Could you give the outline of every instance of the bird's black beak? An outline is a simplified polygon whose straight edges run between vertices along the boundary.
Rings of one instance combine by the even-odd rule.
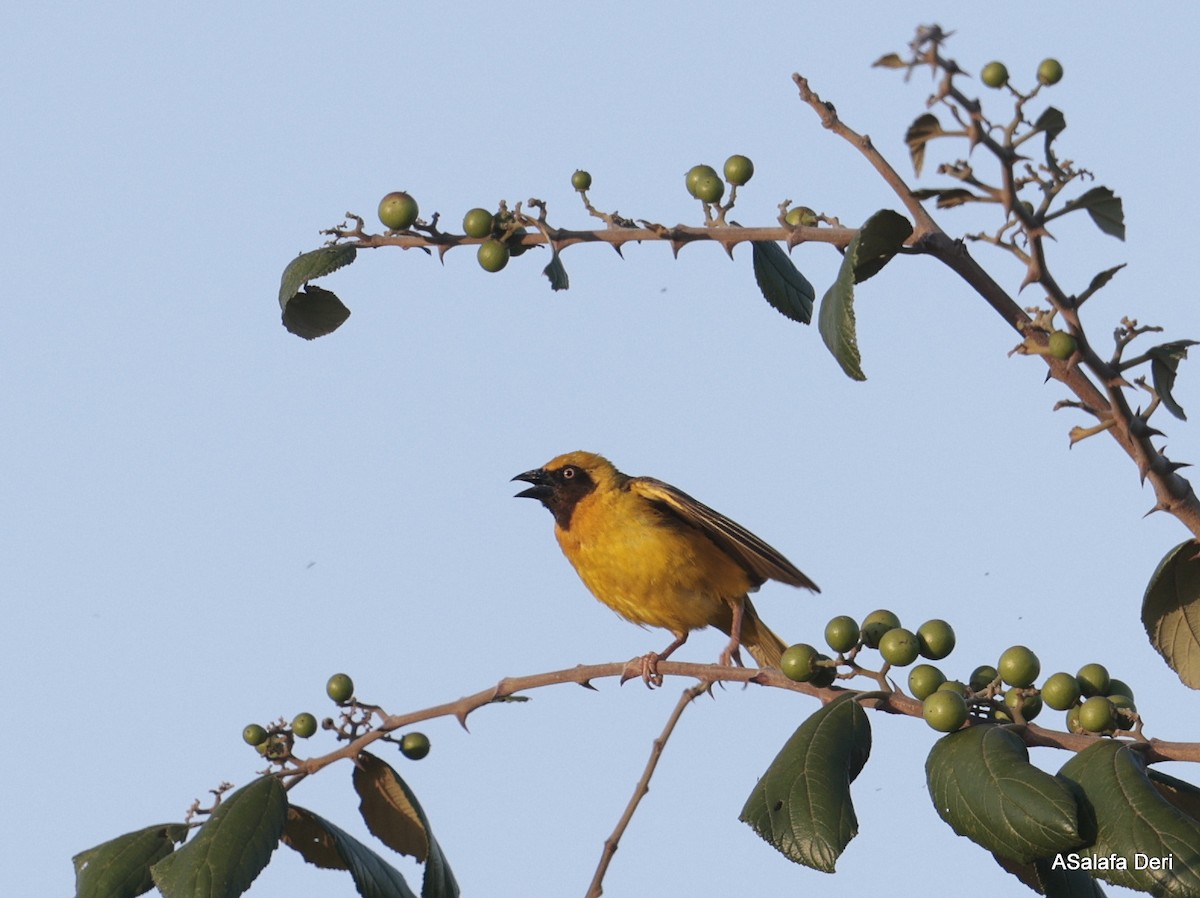
[[[523,481],[533,485],[529,488],[518,493],[513,497],[521,497],[537,499],[544,504],[554,491],[548,472],[541,468],[537,468],[521,473],[512,478],[513,481]]]

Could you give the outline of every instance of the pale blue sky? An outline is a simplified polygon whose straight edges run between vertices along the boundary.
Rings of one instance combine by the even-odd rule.
[[[744,224],[770,222],[784,197],[856,223],[896,201],[851,148],[822,129],[789,80],[797,70],[908,174],[903,129],[923,110],[928,81],[868,68],[926,21],[959,31],[948,49],[970,71],[997,57],[1025,84],[1044,55],[1060,57],[1067,77],[1046,96],[1068,116],[1059,149],[1124,198],[1129,242],[1106,238],[1081,216],[1058,227],[1051,262],[1072,291],[1104,267],[1131,264],[1086,310],[1100,342],[1124,314],[1167,327],[1167,338],[1200,337],[1192,277],[1197,121],[1193,10],[1105,4],[1051,14],[1045,4],[613,4],[596,13],[543,3],[434,9],[432,5],[207,4],[203,6],[36,4],[10,14],[0,38],[0,104],[6,119],[0,199],[10,244],[7,312],[1,332],[0,567],[9,638],[1,656],[7,780],[0,816],[11,843],[0,868],[12,894],[66,894],[72,887],[71,854],[125,831],[173,819],[220,781],[248,782],[259,760],[239,739],[243,724],[308,710],[324,717],[326,676],[346,669],[364,697],[397,712],[432,706],[513,675],[628,657],[665,646],[669,636],[629,626],[590,598],[554,545],[549,514],[512,496],[511,476],[572,448],[602,451],[627,471],[669,480],[757,531],[823,586],[819,599],[771,584],[755,600],[765,620],[790,641],[817,641],[829,616],[890,606],[910,625],[938,615],[956,624],[960,648],[943,665],[957,677],[1016,642],[1039,650],[1047,673],[1099,659],[1134,687],[1151,735],[1200,740],[1194,700],[1145,643],[1137,613],[1143,586],[1160,557],[1187,534],[1169,518],[1140,518],[1153,501],[1130,462],[1104,437],[1067,450],[1067,430],[1082,418],[1050,408],[1064,394],[1036,360],[1006,357],[1016,338],[988,308],[929,260],[900,260],[858,291],[864,385],[845,379],[812,330],[781,319],[757,294],[747,252],[694,246],[673,262],[667,246],[577,247],[564,256],[573,289],[553,295],[540,274],[544,250],[489,276],[462,250],[439,262],[414,252],[375,250],[325,281],[355,313],[337,334],[306,344],[281,328],[275,298],[281,268],[349,210],[371,217],[382,194],[404,188],[454,224],[469,207],[542,197],[558,225],[588,225],[567,180],[577,166],[594,174],[593,202],[635,218],[696,223],[700,213],[681,185],[686,168],[742,151],[758,166],[734,216]],[[887,870],[902,894],[949,894],[969,875],[978,895],[1022,894],[1024,889],[936,819],[921,773],[933,733],[918,722],[872,715],[876,750],[854,789],[861,827],[832,880],[783,860],[735,818],[755,779],[815,701],[766,691],[729,689],[687,711],[607,878],[606,894],[706,895],[865,888]],[[595,694],[566,686],[475,715],[469,735],[450,720],[427,724],[434,751],[420,764],[395,761],[422,800],[466,894],[581,894],[683,682],[657,692],[605,682]],[[306,867],[284,847],[249,894],[354,896],[349,877]],[[361,835],[346,771],[330,770],[299,788],[293,799]],[[840,260],[828,247],[804,246],[792,256],[822,292]],[[1200,459],[1196,429],[1166,420],[1173,457]],[[680,651],[684,660],[715,660],[724,638],[704,632]],[[1176,398],[1200,415],[1196,359],[1184,364]],[[975,253],[1009,286],[1022,272],[982,247]],[[982,219],[941,213],[947,229]],[[1035,755],[1053,770],[1066,756]]]

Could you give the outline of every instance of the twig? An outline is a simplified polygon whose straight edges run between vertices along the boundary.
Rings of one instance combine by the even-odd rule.
[[[683,712],[694,700],[711,688],[711,681],[702,681],[684,690],[658,738],[654,740],[648,761],[641,777],[635,787],[633,794],[615,828],[604,844],[600,860],[586,894],[587,898],[598,898],[603,893],[602,882],[612,859],[619,846],[619,842],[642,799],[649,792],[649,784],[666,744]]]

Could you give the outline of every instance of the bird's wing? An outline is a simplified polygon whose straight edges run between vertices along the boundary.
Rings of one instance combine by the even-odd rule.
[[[666,483],[650,477],[637,477],[629,479],[628,488],[685,523],[698,529],[741,564],[760,581],[770,579],[819,592],[818,586],[778,551],[737,523],[678,489]]]

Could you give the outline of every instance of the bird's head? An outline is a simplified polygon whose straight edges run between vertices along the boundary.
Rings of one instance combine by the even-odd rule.
[[[530,483],[530,487],[520,492],[515,496],[536,499],[549,509],[561,529],[569,529],[571,516],[578,502],[598,488],[609,488],[616,485],[622,476],[608,460],[598,454],[582,451],[576,451],[556,457],[541,467],[516,475],[512,480]]]

